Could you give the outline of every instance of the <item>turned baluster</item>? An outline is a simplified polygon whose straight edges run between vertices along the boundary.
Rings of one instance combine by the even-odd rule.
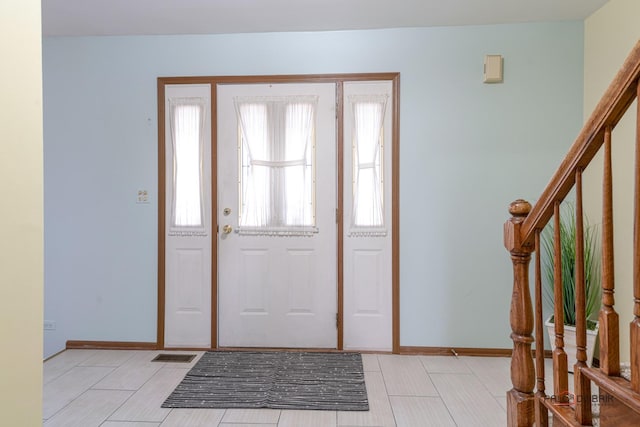
[[[620,372],[619,351],[619,317],[614,308],[614,259],[613,236],[613,216],[611,142],[611,127],[605,128],[604,149],[603,196],[602,241],[602,306],[599,314],[600,362],[602,372],[610,376],[619,376]]]
[[[558,402],[566,402],[569,396],[568,381],[567,357],[564,347],[564,322],[562,270],[561,234],[560,201],[554,202],[554,309],[554,320],[555,346],[553,350],[553,362],[554,394]]]
[[[548,411],[542,400],[546,398],[545,387],[545,373],[544,350],[544,338],[543,309],[541,259],[540,230],[535,231],[535,253],[536,253],[534,270],[535,284],[535,335],[536,349],[535,353],[536,357],[536,392],[535,415],[536,425],[540,427],[547,427],[548,423]]]
[[[505,223],[504,232],[504,241],[506,249],[510,252],[513,266],[514,281],[510,312],[510,323],[512,330],[513,351],[511,363],[511,380],[514,387],[507,392],[507,423],[509,427],[524,426],[531,426],[535,418],[533,389],[535,380],[533,360],[531,352],[533,324],[533,313],[528,281],[529,277],[528,271],[532,248],[521,241],[521,227],[522,223],[531,210],[531,205],[522,199],[511,203],[509,211],[513,217]]]
[[[582,369],[587,368],[587,354],[586,350],[587,342],[586,293],[584,251],[584,232],[582,186],[582,169],[577,169],[576,174],[576,204],[575,208],[576,228],[575,256],[576,260],[575,271],[575,300],[576,322],[576,363],[574,367],[574,377],[575,413],[577,421],[584,425],[591,425],[591,391],[590,380],[584,376]]]
[[[637,107],[636,134],[635,184],[634,228],[633,276],[634,308],[633,310],[634,318],[630,325],[631,363],[631,386],[634,391],[640,393],[640,292],[640,190],[640,102]],[[637,99],[640,100],[640,82],[637,87]]]

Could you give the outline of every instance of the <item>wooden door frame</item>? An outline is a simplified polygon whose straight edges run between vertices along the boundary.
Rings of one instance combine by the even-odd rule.
[[[211,138],[212,232],[216,232],[216,238],[212,240],[211,275],[212,279],[211,302],[211,349],[218,349],[218,289],[217,270],[218,253],[217,158],[217,84],[315,83],[334,83],[336,87],[337,195],[338,220],[337,225],[337,350],[343,350],[343,291],[344,253],[343,248],[344,152],[343,86],[345,82],[368,81],[391,81],[393,88],[392,131],[392,192],[391,196],[392,210],[392,353],[400,353],[400,345],[399,216],[399,131],[400,73],[384,73],[297,75],[164,77],[157,78],[158,130],[158,254],[157,325],[157,347],[164,350],[165,316],[165,269],[166,195],[165,86],[181,84],[209,84],[211,88]]]

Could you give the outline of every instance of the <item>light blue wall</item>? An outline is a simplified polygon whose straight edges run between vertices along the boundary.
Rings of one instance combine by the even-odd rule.
[[[401,196],[401,345],[510,348],[509,307],[512,280],[510,259],[502,245],[502,223],[508,218],[507,205],[516,198],[536,198],[581,127],[583,82],[583,23],[565,23],[308,33],[285,33],[191,36],[74,38],[48,38],[44,40],[45,162],[45,319],[57,321],[57,330],[45,333],[45,356],[63,349],[66,340],[156,341],[157,168],[156,78],[160,76],[390,72],[401,72]],[[504,84],[482,84],[483,55],[503,54],[505,59]],[[137,189],[150,189],[150,205],[135,204]]]

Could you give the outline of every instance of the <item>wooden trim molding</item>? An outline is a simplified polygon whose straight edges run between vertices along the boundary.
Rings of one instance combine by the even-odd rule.
[[[140,342],[118,341],[92,341],[70,340],[66,342],[66,349],[101,349],[124,350],[156,350],[161,348],[156,342]]]
[[[512,357],[512,349],[490,348],[477,348],[455,347],[431,347],[409,346],[401,346],[399,353],[405,355],[447,356],[467,356],[490,357]],[[551,358],[553,353],[549,350],[544,351],[544,358]],[[535,349],[531,351],[535,356]]]
[[[405,355],[450,356],[472,356],[495,357],[510,357],[512,353],[512,349],[481,348],[451,347],[437,347],[401,346],[398,353]]]
[[[321,352],[356,352],[366,354],[392,354],[388,352],[347,350],[349,351],[327,349],[317,348],[319,349],[275,348],[194,348],[164,348],[153,342],[106,341],[67,340],[65,350],[74,349],[96,349],[101,350],[105,349],[118,350],[159,350],[182,351],[298,351]],[[398,354],[405,355],[448,356],[468,356],[491,357],[511,357],[512,349],[487,348],[443,347],[400,346]],[[552,354],[550,350],[545,350],[545,358],[551,358]]]
[[[344,224],[344,149],[344,120],[341,120],[344,114],[344,82],[340,81],[335,83],[336,87],[335,99],[336,103],[336,143],[337,185],[336,191],[337,199],[336,203],[337,215],[336,221],[337,229],[337,289],[337,350],[343,350],[344,346],[344,333],[343,329],[344,319]]]
[[[217,326],[218,314],[218,286],[217,282],[218,272],[218,235],[217,231],[218,227],[218,199],[217,195],[218,181],[217,144],[217,101],[217,88],[215,84],[211,84],[210,90],[211,104],[211,116],[210,120],[211,124],[211,190],[212,194],[211,201],[211,224],[212,236],[211,259],[211,332],[210,344],[211,348],[216,348],[218,341],[218,330]]]
[[[59,355],[65,351],[66,351],[66,347],[65,349],[59,351],[43,359],[43,363],[54,358]]]
[[[399,88],[400,75],[397,71],[377,73],[329,74],[291,75],[223,76],[161,77],[157,78],[158,108],[158,255],[157,348],[164,349],[165,313],[165,203],[166,199],[165,148],[165,86],[177,84],[211,84],[212,168],[212,230],[217,230],[217,148],[217,124],[216,85],[221,84],[294,83],[336,83],[337,93],[338,113],[342,108],[342,86],[344,82],[365,81],[391,81],[393,85],[392,146],[392,298],[392,353],[400,353],[400,269],[399,243],[400,221],[399,197],[400,191],[399,182],[400,134],[399,127],[400,109]],[[338,227],[338,262],[337,305],[338,317],[337,350],[343,350],[343,292],[342,237],[340,221]],[[212,283],[211,314],[211,349],[218,349],[217,336],[217,303],[218,283],[214,279]],[[343,214],[342,203],[343,165],[339,164],[338,171],[338,214],[341,218]],[[217,278],[217,241],[214,240],[212,250],[212,278]],[[343,145],[342,120],[338,119],[337,131],[339,158],[343,155],[340,149]]]
[[[392,80],[393,84],[393,98],[392,133],[392,351],[396,354],[400,352],[400,240],[400,141],[400,75],[396,74]]]
[[[158,79],[157,84],[158,97],[157,101],[158,109],[158,115],[157,119],[158,125],[158,189],[157,197],[158,203],[158,233],[157,237],[158,247],[157,279],[158,283],[157,292],[157,336],[156,341],[159,348],[164,348],[165,318],[165,254],[166,236],[165,232],[166,218],[166,176],[165,123],[165,83]]]

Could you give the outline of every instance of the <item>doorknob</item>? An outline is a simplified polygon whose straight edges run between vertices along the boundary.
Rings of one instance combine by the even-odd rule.
[[[229,226],[228,224],[223,226],[223,233],[226,234],[230,234],[232,232],[232,228],[230,224]]]

